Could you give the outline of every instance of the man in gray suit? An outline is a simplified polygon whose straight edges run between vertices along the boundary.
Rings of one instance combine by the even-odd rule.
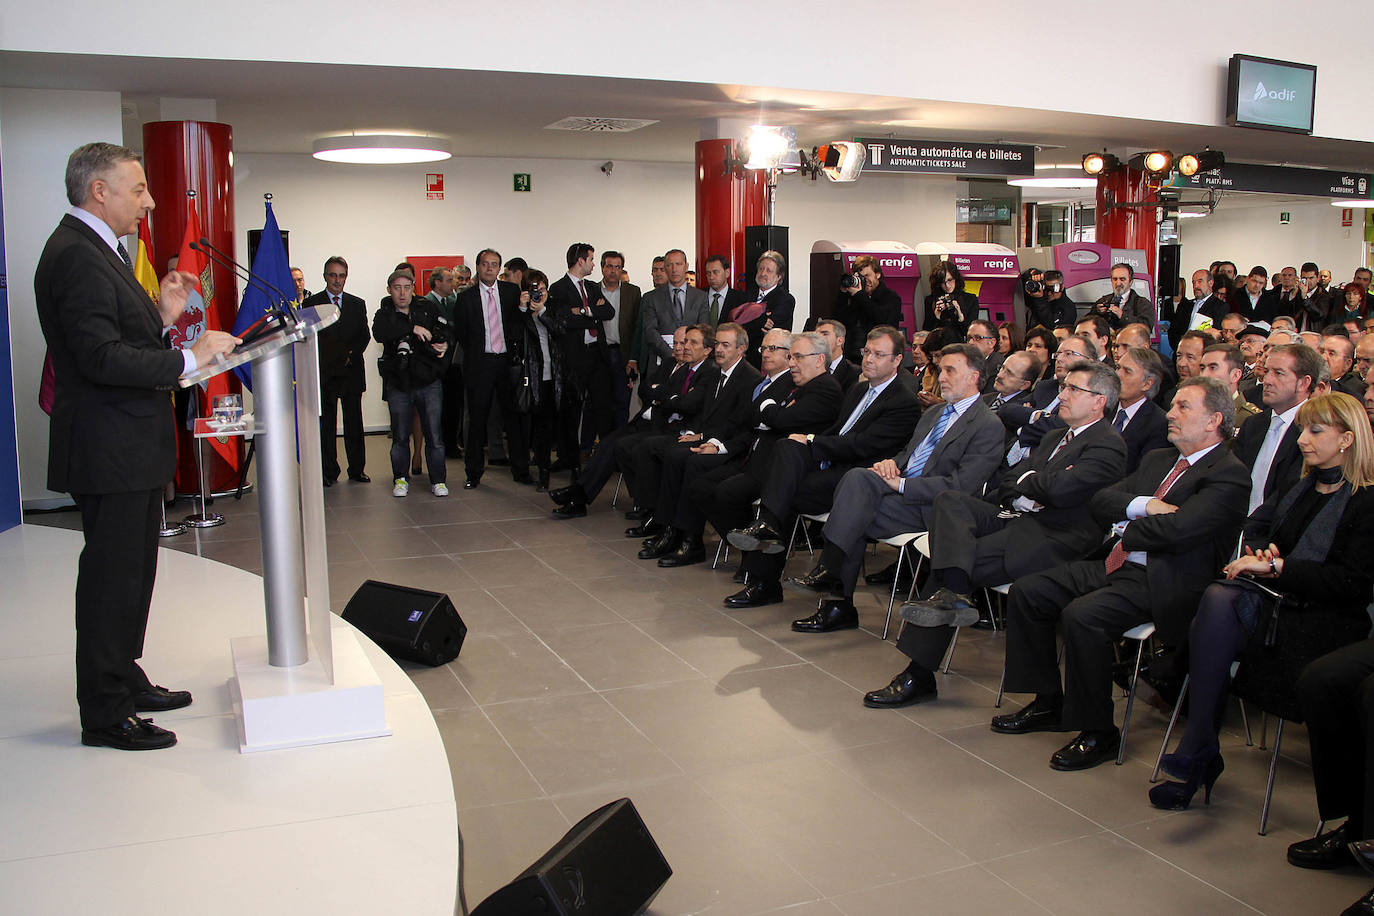
[[[793,631],[817,633],[858,627],[858,616],[852,600],[867,537],[888,537],[905,532],[926,530],[934,497],[949,490],[976,493],[994,473],[1003,455],[1003,424],[978,395],[986,363],[980,351],[970,344],[952,344],[939,351],[939,384],[946,407],[925,412],[898,458],[880,461],[870,468],[856,467],[847,472],[837,488],[824,533],[825,542],[819,563],[805,576],[788,580],[789,587],[825,595],[815,615],[792,622]]]
[[[710,314],[706,291],[686,284],[687,258],[682,249],[673,249],[664,254],[668,283],[643,294],[640,308],[644,317],[644,336],[649,364],[643,372],[651,376],[658,363],[673,360],[671,337],[676,328],[706,322]]]

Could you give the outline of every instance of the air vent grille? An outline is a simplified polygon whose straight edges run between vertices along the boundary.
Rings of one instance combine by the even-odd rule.
[[[568,117],[548,125],[545,129],[587,132],[629,132],[659,122],[649,119],[615,118],[609,117]]]

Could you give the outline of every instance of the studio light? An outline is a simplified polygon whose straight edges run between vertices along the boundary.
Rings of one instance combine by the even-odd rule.
[[[1133,167],[1147,172],[1154,176],[1164,176],[1173,168],[1173,154],[1166,150],[1155,150],[1136,155],[1132,157],[1129,164]]]
[[[1120,160],[1115,156],[1104,152],[1102,153],[1091,153],[1084,156],[1082,162],[1083,171],[1091,176],[1095,176],[1113,171],[1120,166]]]
[[[1201,172],[1208,172],[1222,168],[1226,162],[1223,152],[1206,149],[1200,152],[1185,154],[1179,157],[1176,164],[1178,172],[1185,177],[1191,177]]]
[[[314,141],[312,156],[325,161],[356,164],[397,164],[441,161],[451,157],[451,145],[448,140],[434,137],[385,134],[349,134],[326,137]]]
[[[852,182],[858,179],[866,160],[866,146],[861,143],[846,141],[838,141],[815,148],[813,156],[816,167],[832,181],[841,182]]]
[[[797,138],[795,128],[757,125],[750,127],[744,142],[744,146],[747,157],[743,168],[758,170],[767,170],[783,168],[796,168],[800,166],[800,158],[797,148]]]

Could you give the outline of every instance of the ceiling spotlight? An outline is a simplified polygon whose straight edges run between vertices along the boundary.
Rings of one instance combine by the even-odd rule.
[[[1120,166],[1120,160],[1115,156],[1104,152],[1102,153],[1091,153],[1084,156],[1082,162],[1083,169],[1089,176],[1095,176],[1113,171]]]
[[[1132,167],[1141,169],[1155,176],[1165,175],[1170,171],[1173,165],[1173,154],[1166,150],[1156,150],[1134,155],[1129,163]]]
[[[1343,199],[1332,199],[1329,205],[1339,208],[1368,209],[1374,209],[1374,200],[1368,199]]]
[[[1206,149],[1202,152],[1185,154],[1179,157],[1176,165],[1180,174],[1186,177],[1191,177],[1199,173],[1212,171],[1222,168],[1226,162],[1223,152]]]
[[[798,153],[796,132],[794,128],[756,125],[749,128],[748,134],[744,141],[744,148],[748,156],[743,168],[765,170],[800,166],[800,158]]]
[[[451,145],[448,140],[436,137],[383,134],[349,134],[325,137],[314,141],[312,156],[325,161],[358,164],[396,164],[440,161],[451,158]]]
[[[842,182],[853,182],[857,179],[866,161],[866,146],[861,143],[846,141],[839,141],[817,147],[814,151],[814,158],[817,166],[831,181]]]

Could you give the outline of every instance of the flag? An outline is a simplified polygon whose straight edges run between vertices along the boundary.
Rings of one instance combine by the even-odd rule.
[[[207,305],[213,298],[213,287],[208,259],[204,253],[189,247],[201,237],[199,224],[194,200],[188,200],[188,218],[182,244],[178,255],[177,270],[195,275],[197,279],[188,296],[184,310],[170,331],[170,339],[173,346],[179,348],[190,348],[207,327]],[[145,257],[142,233],[141,228],[139,249],[140,257]],[[156,303],[157,292],[150,292]],[[140,275],[140,281],[147,285]],[[148,270],[153,271],[150,264]]]
[[[155,305],[159,302],[160,294],[159,281],[150,259],[151,244],[149,216],[145,214],[139,225],[138,234],[137,250],[134,262],[134,272],[136,278]]]
[[[264,316],[270,309],[281,305],[277,291],[289,296],[294,294],[295,287],[277,221],[270,201],[265,201],[266,217],[258,248],[251,267],[256,280],[246,284],[232,329],[236,336]],[[234,370],[251,391],[252,387],[250,365],[243,365]]]

